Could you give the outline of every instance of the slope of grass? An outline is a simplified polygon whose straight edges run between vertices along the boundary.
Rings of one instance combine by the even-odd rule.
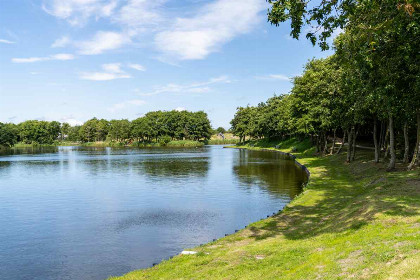
[[[373,164],[370,152],[358,152],[356,161],[350,164],[345,164],[345,154],[322,157],[313,156],[313,149],[308,149],[309,143],[290,140],[280,143],[261,142],[257,143],[248,143],[245,147],[254,149],[279,145],[280,150],[289,153],[293,147],[299,162],[307,166],[311,172],[310,182],[303,192],[279,214],[264,220],[254,223],[237,233],[191,250],[200,252],[195,255],[180,255],[149,269],[134,271],[116,279],[124,280],[143,279],[349,279],[420,279],[420,171],[416,170],[408,172],[400,165],[398,172],[386,173],[384,164]]]

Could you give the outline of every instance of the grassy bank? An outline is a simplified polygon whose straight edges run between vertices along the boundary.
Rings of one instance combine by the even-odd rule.
[[[15,144],[12,148],[29,148],[48,147],[67,146],[77,146],[81,144],[77,142],[61,141],[55,141],[54,143],[50,144],[28,143],[30,144],[21,142]]]
[[[90,142],[82,143],[81,146],[90,147],[125,147],[146,148],[167,147],[171,148],[186,147],[200,147],[204,146],[204,143],[199,141],[183,140],[177,140],[175,141],[171,141],[167,143],[153,142],[134,142],[130,144],[126,144],[121,142],[117,142],[113,141],[109,142]]]
[[[57,143],[49,144],[43,144],[33,143],[27,144],[29,143],[18,142],[20,143],[16,143],[12,148],[29,148],[46,147],[53,147],[58,146]]]
[[[210,139],[208,142],[209,145],[226,145],[237,144],[239,141],[239,139]]]
[[[193,249],[199,253],[195,255],[181,255],[151,268],[132,272],[124,276],[110,279],[289,279],[420,279],[420,170],[407,171],[400,165],[397,172],[387,173],[385,164],[373,164],[371,151],[358,151],[356,161],[350,164],[345,164],[345,154],[321,157],[313,156],[314,152],[307,142],[299,142],[290,140],[280,143],[263,141],[248,144],[246,148],[255,149],[272,147],[279,144],[279,150],[290,153],[292,148],[299,161],[307,166],[311,172],[311,179],[304,191],[279,214],[251,225],[235,234]]]
[[[218,135],[219,134],[212,135],[210,140],[208,142],[209,145],[225,145],[236,144],[239,142],[239,138],[231,133],[225,133],[224,136],[224,138]]]

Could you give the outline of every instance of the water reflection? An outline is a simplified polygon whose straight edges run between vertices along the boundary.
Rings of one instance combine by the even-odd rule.
[[[27,154],[37,154],[50,153],[54,153],[58,151],[60,149],[57,147],[27,147],[23,148],[6,148],[0,149],[0,156],[18,155]]]
[[[148,158],[141,162],[139,171],[142,172],[142,171],[147,175],[153,177],[188,177],[192,176],[197,177],[203,177],[207,174],[209,167],[209,157],[179,158],[162,158]]]
[[[255,185],[265,189],[274,195],[281,196],[287,195],[289,198],[293,198],[301,192],[302,186],[306,179],[306,173],[301,169],[296,167],[293,160],[289,160],[284,156],[277,152],[246,150],[242,149],[237,153],[239,154],[234,163],[233,166],[234,173],[242,184],[250,188],[255,187]]]

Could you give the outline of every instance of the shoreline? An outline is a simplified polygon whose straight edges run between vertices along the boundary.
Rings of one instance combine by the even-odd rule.
[[[264,279],[312,279],[319,277],[326,279],[336,279],[339,274],[342,278],[381,275],[385,278],[396,274],[400,280],[419,277],[420,257],[417,253],[420,248],[420,240],[415,236],[416,226],[420,221],[418,209],[420,197],[415,190],[420,171],[402,171],[398,174],[386,173],[383,164],[372,164],[371,155],[361,151],[355,164],[344,164],[345,154],[321,157],[313,155],[314,149],[310,147],[302,149],[299,142],[288,141],[290,145],[284,145],[278,149],[262,147],[240,146],[230,146],[225,148],[244,148],[248,149],[274,151],[289,155],[296,145],[298,152],[292,155],[297,163],[310,171],[310,179],[301,193],[288,203],[279,213],[248,225],[245,229],[201,246],[185,250],[197,251],[196,255],[177,255],[169,260],[164,260],[155,266],[130,272],[123,276],[108,279],[188,279],[192,278],[223,279],[229,278]],[[349,269],[347,262],[354,257],[363,257],[363,261],[354,261]],[[397,248],[386,244],[399,244]],[[405,208],[401,208],[401,203],[406,204]],[[393,226],[387,226],[391,221]],[[406,262],[410,263],[409,269]]]
[[[182,140],[175,140],[168,143],[163,144],[158,142],[146,142],[126,144],[118,142],[87,142],[83,143],[79,142],[59,142],[51,144],[29,144],[19,143],[11,147],[0,147],[5,150],[10,149],[46,148],[50,148],[64,146],[96,147],[98,148],[102,147],[123,148],[191,148],[202,147],[208,145],[230,145],[234,144],[230,140],[222,141],[216,140],[218,141],[210,140],[207,142],[202,141]]]
[[[267,217],[257,221],[252,222],[244,226],[244,229],[248,228],[251,225],[260,221],[262,221],[279,214],[291,203],[301,195],[305,191],[305,187],[309,184],[310,172],[308,168],[304,165],[297,161],[296,157],[293,154],[273,149],[265,149],[263,148],[259,149],[255,149],[243,147],[229,146],[224,146],[223,148],[241,149],[248,150],[255,150],[269,152],[273,152],[281,154],[283,156],[288,157],[287,160],[293,160],[295,165],[303,170],[307,176],[305,181],[302,185],[302,191],[297,195],[293,198],[286,204],[277,212],[271,215],[267,215]],[[239,229],[230,234],[225,234],[224,237],[218,238],[203,244],[197,247],[193,247],[192,249],[188,248],[184,248],[184,250],[178,254],[173,256],[170,256],[169,259],[164,259],[159,262],[154,263],[149,267],[154,267],[165,261],[167,261],[175,257],[184,255],[184,251],[188,253],[185,255],[192,255],[196,254],[195,248],[201,247],[218,241],[222,239],[236,234],[242,230]],[[148,268],[144,268],[139,270],[149,269]]]
[[[241,146],[224,146],[223,148],[235,149],[252,150],[262,151],[269,152],[273,152],[281,154],[283,156],[287,157],[287,160],[293,160],[295,165],[300,168],[304,171],[307,177],[302,187],[302,191],[292,199],[286,204],[285,204],[283,208],[277,212],[271,215],[267,215],[267,218],[252,222],[244,227],[244,229],[248,228],[251,225],[258,222],[266,220],[273,216],[275,216],[279,214],[286,209],[288,205],[298,198],[304,192],[306,187],[309,183],[311,173],[307,167],[303,164],[298,161],[296,156],[291,153],[282,151],[275,148],[271,149],[267,148],[260,148]],[[164,259],[159,262],[152,264],[149,268],[152,268],[160,264],[165,261],[168,261],[175,257],[185,255],[194,255],[197,253],[195,249],[203,246],[211,244],[225,238],[239,233],[242,230],[236,230],[230,234],[225,234],[225,236],[208,242],[197,247],[194,247],[190,249],[186,248],[183,251],[176,255],[168,257],[170,259]],[[149,269],[148,268],[138,269],[143,270]],[[185,251],[188,254],[184,254]],[[114,279],[113,277],[108,279]]]
[[[261,148],[253,149],[249,147],[233,146],[225,146],[224,148],[242,149],[247,150],[254,150],[271,152],[275,152],[280,154],[286,157],[290,160],[294,160],[295,165],[296,165],[303,170],[304,170],[307,176],[307,180],[306,180],[305,184],[306,186],[309,182],[310,176],[311,174],[308,168],[303,164],[302,164],[298,161],[296,156],[291,153],[287,152],[284,152],[280,150],[275,149]],[[289,204],[291,202],[290,200]]]

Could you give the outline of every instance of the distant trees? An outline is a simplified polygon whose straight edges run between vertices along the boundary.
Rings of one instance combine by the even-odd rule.
[[[123,119],[121,120],[111,120],[109,123],[109,130],[108,134],[111,139],[120,142],[130,138],[131,134],[131,123],[127,119]]]
[[[61,126],[59,122],[55,121],[50,122],[46,121],[31,120],[18,124],[19,137],[19,141],[29,144],[32,143],[40,143],[51,144],[57,139],[59,135],[61,130]]]
[[[68,136],[70,132],[70,129],[71,127],[69,123],[62,123],[61,125],[61,129],[60,136],[61,140],[64,140],[65,137],[69,137]]]
[[[174,111],[161,111],[149,112],[143,117],[133,120],[132,125],[132,131],[134,139],[145,141],[158,140],[158,139],[166,136],[173,140],[202,140],[209,139],[211,135],[211,127],[210,122],[206,113],[202,111],[195,112],[181,111]]]
[[[18,140],[18,130],[15,124],[8,124],[0,123],[0,146],[4,146],[9,147],[14,145]]]
[[[5,146],[13,146],[16,142],[47,144],[51,144],[57,140],[62,140],[86,142],[103,141],[107,140],[120,142],[145,141],[162,141],[166,143],[172,140],[203,140],[210,139],[211,133],[211,127],[207,114],[202,111],[194,112],[180,111],[173,111],[156,111],[147,113],[146,115],[130,122],[126,119],[109,121],[104,119],[100,119],[94,118],[87,121],[81,126],[71,126],[67,123],[61,124],[55,121],[50,122],[44,121],[31,120],[23,122],[17,125],[0,123],[0,145]]]
[[[80,127],[79,134],[79,140],[83,142],[105,141],[110,129],[110,124],[107,120],[103,119],[100,119],[94,118],[87,121]]]

